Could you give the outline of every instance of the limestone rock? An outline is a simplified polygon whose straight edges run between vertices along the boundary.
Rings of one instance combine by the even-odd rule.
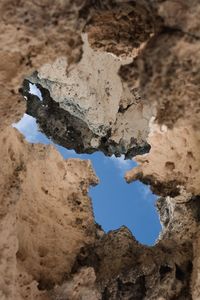
[[[169,129],[165,126],[155,126],[149,137],[149,144],[151,145],[151,149],[149,153],[142,156],[136,156],[136,160],[139,164],[138,166],[126,174],[126,180],[129,182],[133,180],[139,179],[144,182],[150,184],[155,193],[163,196],[172,195],[177,196],[181,191],[182,186],[185,190],[192,195],[199,195],[200,191],[199,173],[200,155],[199,149],[200,141],[200,133],[191,126],[183,127],[174,127],[173,129]]]
[[[90,299],[95,300],[101,300],[102,298],[100,293],[97,289],[96,284],[96,278],[95,274],[94,269],[90,267],[88,268],[83,267],[80,271],[75,274],[71,280],[66,282],[62,285],[55,288],[51,296],[55,299],[63,300],[67,299],[74,300],[80,300],[78,299],[86,300]]]
[[[78,11],[84,3],[82,0],[82,5],[78,1],[62,0],[57,1],[47,0],[38,1],[22,0],[18,1],[10,0],[2,0],[0,3],[0,13],[1,17],[0,26],[0,39],[1,43],[0,52],[0,68],[1,72],[0,77],[1,96],[0,97],[0,112],[1,116],[0,123],[0,127],[3,128],[9,125],[13,122],[19,120],[25,109],[25,105],[22,97],[17,93],[25,76],[30,74],[42,64],[62,55],[68,56],[69,61],[77,61],[81,55],[81,46],[82,44],[78,29],[76,32],[77,25]]]
[[[107,155],[115,154],[117,157],[124,153],[127,157],[131,157],[136,153],[145,153],[149,148],[146,139],[149,133],[148,123],[153,114],[153,107],[150,107],[147,101],[142,101],[135,96],[121,80],[118,74],[121,65],[127,63],[130,59],[122,59],[110,53],[94,51],[88,44],[87,36],[83,35],[84,42],[82,58],[78,64],[69,67],[64,58],[58,60],[53,64],[44,65],[41,69],[26,80],[24,84],[23,93],[27,99],[27,113],[36,118],[40,126],[40,129],[57,143],[68,148],[74,149],[79,153],[91,153],[98,150],[102,151]],[[29,94],[28,82],[36,84],[41,91],[43,97],[43,101]]]
[[[185,33],[198,38],[200,37],[200,34],[199,29],[200,25],[199,16],[198,18],[200,8],[200,4],[198,0],[193,0],[189,2],[186,0],[177,1],[171,0],[152,0],[152,2],[158,13],[162,18],[164,22],[165,26],[169,27],[167,28],[172,28],[177,29],[184,32]]]
[[[61,0],[1,0],[0,7],[1,24],[0,37],[0,85],[1,89],[0,102],[0,168],[0,299],[5,300],[78,300],[85,299],[100,300],[159,300],[200,300],[200,287],[199,226],[200,222],[199,197],[199,175],[200,162],[199,151],[200,137],[199,133],[200,65],[200,0],[148,0],[136,1],[102,0],[67,1]],[[138,179],[151,186],[154,192],[162,196],[156,203],[163,228],[156,245],[150,247],[139,244],[126,227],[105,233],[95,224],[91,203],[88,194],[89,186],[98,183],[90,162],[71,159],[64,161],[56,150],[51,146],[28,144],[16,130],[7,127],[21,117],[26,108],[18,90],[25,78],[21,92],[27,97],[27,112],[36,117],[42,131],[58,143],[81,152],[103,151],[107,156],[124,154],[128,157],[138,154],[147,154],[137,156],[138,166],[126,175],[128,182]],[[42,93],[43,100],[29,93],[29,81],[35,82]]]
[[[93,171],[90,162],[71,159],[64,161],[59,154],[52,146],[34,145],[29,145],[15,129],[9,128],[0,136],[0,144],[3,145],[1,152],[1,174],[0,179],[2,192],[1,197],[1,241],[0,248],[1,262],[0,266],[1,278],[0,288],[2,295],[2,299],[15,299],[16,291],[13,287],[16,280],[21,282],[20,286],[31,284],[30,279],[37,281],[40,289],[47,289],[62,281],[65,276],[70,273],[76,257],[81,247],[86,244],[94,241],[96,232],[91,203],[87,194],[89,186],[97,184],[98,180]],[[21,266],[29,278],[22,281],[18,266]]]
[[[142,54],[138,56],[134,63],[131,79],[129,77],[129,86],[132,79],[132,85],[135,86],[135,82],[138,82],[137,86],[139,89],[141,96],[146,98],[152,103],[156,104],[156,120],[159,124],[163,124],[171,128],[175,125],[180,126],[192,125],[198,128],[199,124],[199,104],[198,100],[200,95],[199,92],[199,77],[200,45],[199,40],[180,31],[163,29],[165,30],[159,35],[154,37],[144,50]]]
[[[168,232],[170,237],[163,240],[153,247],[149,247],[139,244],[134,238],[130,232],[125,226],[117,230],[111,231],[94,244],[83,249],[77,259],[75,270],[77,271],[78,267],[94,267],[96,274],[96,284],[102,295],[102,299],[121,299],[125,300],[132,299],[138,299],[151,300],[163,298],[166,299],[191,299],[190,291],[189,287],[192,270],[192,236],[185,235],[185,240],[180,241],[173,240],[169,230]],[[191,212],[191,226],[195,231],[196,220],[193,215],[198,204],[196,200],[196,205]],[[170,214],[172,225],[177,216],[176,214]],[[184,231],[186,235],[187,229]]]

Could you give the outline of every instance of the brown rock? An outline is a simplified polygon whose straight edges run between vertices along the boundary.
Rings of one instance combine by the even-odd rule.
[[[0,85],[1,89],[0,104],[0,170],[0,299],[5,300],[67,300],[100,300],[141,300],[181,300],[200,299],[199,226],[200,221],[199,198],[199,154],[200,44],[199,0],[188,1],[184,0],[117,1],[105,0],[100,1],[28,0],[0,0],[0,27]],[[144,148],[147,137],[151,148],[150,153],[136,157],[139,165],[127,174],[127,182],[138,179],[150,185],[153,191],[162,196],[157,203],[163,229],[156,244],[152,248],[139,244],[126,227],[106,233],[96,226],[88,193],[89,186],[98,182],[89,161],[70,159],[65,162],[52,146],[28,144],[16,130],[8,127],[22,116],[26,106],[17,92],[23,80],[36,70],[52,83],[42,88],[52,105],[47,109],[48,113],[42,120],[42,124],[51,125],[52,133],[66,116],[58,109],[60,98],[57,79],[61,81],[64,87],[63,98],[67,90],[70,94],[70,104],[83,114],[79,120],[72,118],[71,127],[77,135],[73,147],[77,148],[89,142],[92,148],[99,149],[99,133],[108,154],[121,154],[134,145],[137,150],[130,155],[147,152],[149,148]],[[88,35],[91,48],[82,55],[81,33],[83,29]],[[68,84],[81,83],[82,88],[73,88],[70,92],[66,86],[66,77]],[[94,79],[87,78],[94,69],[97,75]],[[98,75],[98,66],[103,66],[103,76]],[[105,74],[109,76],[111,83],[104,83]],[[51,93],[58,99],[52,103]],[[88,87],[91,92],[81,95]],[[92,137],[91,128],[98,133]],[[80,135],[79,128],[83,129],[85,135]],[[40,118],[46,110],[40,110]],[[71,122],[72,110],[68,116]]]
[[[0,143],[3,147],[1,153],[1,175],[0,179],[2,192],[1,197],[1,245],[0,249],[1,257],[1,281],[0,288],[2,292],[2,298],[9,299],[14,299],[16,291],[13,287],[19,275],[18,264],[29,275],[27,281],[31,278],[39,283],[39,289],[47,289],[60,282],[69,274],[74,263],[76,256],[83,245],[90,243],[95,240],[95,227],[92,209],[90,200],[87,194],[89,186],[97,184],[98,180],[93,171],[89,161],[85,161],[70,159],[64,162],[59,153],[52,146],[34,145],[28,144],[16,130],[11,128],[4,131],[1,137]]]

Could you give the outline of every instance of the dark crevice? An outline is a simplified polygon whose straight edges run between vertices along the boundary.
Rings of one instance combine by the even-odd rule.
[[[134,106],[134,103],[130,103],[132,104],[126,105],[128,106],[124,108],[123,106],[120,106],[118,111],[119,113],[123,113],[129,109],[133,104]]]
[[[175,275],[178,280],[183,281],[184,281],[185,277],[184,271],[176,264],[175,263],[176,272],[175,270]]]
[[[111,295],[108,288],[106,286],[102,294],[102,300],[109,300],[111,297]]]
[[[117,282],[118,290],[117,288],[118,293],[117,295],[117,299],[128,299],[132,300],[136,299],[141,300],[145,298],[146,293],[145,280],[145,276],[141,276],[137,278],[136,282],[124,282],[119,278],[118,277]]]
[[[52,290],[55,284],[54,282],[49,280],[49,277],[46,281],[45,278],[41,278],[43,279],[38,280],[38,286],[37,286],[39,290],[43,291],[44,289],[44,291],[47,290]]]
[[[159,270],[160,276],[160,278],[161,280],[165,278],[165,277],[168,273],[172,272],[172,268],[168,266],[164,266],[162,265]]]
[[[179,33],[185,36],[187,36],[195,39],[196,40],[200,40],[200,36],[198,36],[189,32],[186,32],[181,29],[182,28],[175,27],[163,26],[162,29],[161,33],[165,33],[170,34]]]

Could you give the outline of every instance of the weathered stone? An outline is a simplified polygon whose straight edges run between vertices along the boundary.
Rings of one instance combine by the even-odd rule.
[[[101,50],[113,53],[119,56],[129,56],[133,58],[137,55],[141,45],[145,44],[153,35],[159,31],[161,23],[155,12],[148,1],[114,1],[110,0],[96,1],[88,0],[79,13],[88,19],[84,30],[88,33],[89,44],[96,50]]]
[[[200,22],[199,17],[198,17],[200,9],[200,4],[198,0],[192,0],[189,2],[186,0],[177,1],[171,0],[151,0],[152,4],[157,11],[158,15],[161,16],[165,26],[169,28],[171,28],[182,31],[186,34],[190,35],[197,38],[200,38],[200,30],[199,32]]]
[[[124,153],[127,157],[131,157],[135,154],[148,152],[149,148],[146,139],[148,135],[148,123],[153,113],[153,108],[149,106],[148,102],[143,100],[139,99],[130,92],[127,86],[123,85],[118,73],[120,66],[131,60],[119,58],[107,52],[97,52],[90,48],[87,41],[87,36],[84,35],[83,55],[81,61],[76,65],[69,67],[64,59],[57,60],[54,64],[48,64],[43,66],[38,72],[33,74],[24,84],[23,93],[27,99],[28,105],[27,113],[35,117],[40,125],[41,130],[55,141],[65,147],[74,149],[79,153],[91,153],[95,151],[101,150],[107,155],[115,154],[117,157]],[[37,85],[43,96],[43,102],[29,94],[28,81]]]
[[[111,231],[95,244],[83,249],[77,260],[80,267],[94,267],[96,275],[96,283],[99,290],[102,294],[102,299],[121,299],[125,300],[130,299],[151,299],[173,299],[173,298],[182,300],[191,299],[190,291],[189,287],[192,270],[192,237],[177,241],[167,237],[163,240],[153,247],[147,247],[138,243],[127,228],[123,227],[115,231]],[[193,212],[191,209],[191,226],[196,225],[196,220],[193,215],[197,206],[197,200]],[[173,220],[176,221],[177,213],[170,216],[173,225]],[[75,269],[77,271],[77,264]]]
[[[35,145],[27,144],[16,129],[8,128],[0,137],[0,144],[4,145],[1,151],[1,167],[0,184],[2,192],[0,198],[1,210],[0,227],[1,233],[0,254],[1,258],[0,269],[0,281],[1,299],[16,299],[15,295],[25,287],[31,285],[35,279],[40,289],[45,290],[62,281],[64,277],[68,275],[82,246],[95,240],[96,232],[91,203],[87,194],[89,186],[98,184],[98,180],[92,169],[90,161],[84,161],[71,159],[64,161],[60,155],[52,146]],[[28,274],[23,281],[19,269]],[[21,282],[19,287],[16,282]]]
[[[196,300],[200,299],[199,226],[200,221],[199,200],[199,177],[200,159],[199,155],[200,43],[199,0],[156,0],[144,1],[87,0],[83,1],[23,0],[2,0],[0,4],[1,27],[0,34],[0,85],[1,89],[0,104],[0,145],[1,149],[0,200],[0,299],[5,300],[67,300],[91,299],[152,300]],[[78,160],[63,160],[53,147],[27,144],[15,130],[7,127],[20,118],[26,107],[17,91],[25,78],[23,93],[27,98],[27,112],[36,117],[41,129],[55,141],[78,152],[92,152],[101,149],[107,156],[124,154],[128,157],[151,150],[148,154],[137,156],[138,166],[126,175],[128,181],[138,179],[150,185],[154,192],[162,196],[157,203],[163,229],[156,244],[152,248],[139,244],[126,227],[105,234],[95,223],[88,193],[89,185],[98,183],[89,162]],[[43,101],[29,93],[28,80],[35,82],[42,93]],[[82,46],[81,35],[83,31],[89,36]],[[152,128],[152,115],[155,123]]]
[[[38,1],[22,0],[18,1],[10,0],[2,0],[0,3],[0,39],[1,43],[0,52],[0,86],[1,90],[0,101],[0,112],[1,116],[0,123],[0,128],[4,128],[13,122],[19,120],[25,110],[25,105],[22,97],[18,94],[18,90],[22,82],[26,75],[30,74],[42,64],[49,61],[53,61],[58,56],[64,55],[68,57],[68,61],[71,62],[79,60],[81,53],[82,42],[77,25],[78,13],[85,1],[73,1],[69,0],[63,1],[44,0]],[[81,29],[81,22],[79,19],[78,23]]]
[[[155,125],[148,139],[151,149],[149,153],[142,156],[136,156],[136,160],[139,164],[138,166],[126,174],[126,179],[128,182],[139,179],[144,182],[150,184],[153,191],[157,194],[166,196],[169,195],[175,196],[179,194],[183,188],[192,195],[200,195],[200,171],[198,167],[200,164],[200,154],[199,150],[200,140],[200,132],[196,130],[191,126],[183,127],[174,127],[173,129],[169,129],[165,126],[160,127]]]

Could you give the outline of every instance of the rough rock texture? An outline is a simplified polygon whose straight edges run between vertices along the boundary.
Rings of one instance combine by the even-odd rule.
[[[198,38],[200,37],[200,33],[199,29],[200,25],[200,21],[198,16],[200,8],[200,4],[198,0],[193,0],[189,2],[186,0],[177,1],[171,0],[151,0],[152,5],[154,6],[157,11],[159,16],[161,16],[165,26],[179,30],[194,37]]]
[[[148,1],[88,0],[82,1],[42,0],[2,0],[0,4],[1,27],[0,34],[0,85],[1,89],[0,104],[0,139],[1,155],[0,193],[0,299],[7,300],[87,300],[129,300],[181,300],[200,299],[200,242],[199,155],[200,137],[199,133],[200,65],[200,0],[152,0]],[[128,157],[150,151],[144,155],[137,156],[138,166],[126,175],[127,181],[139,179],[150,186],[161,198],[156,202],[163,228],[156,244],[152,247],[139,244],[125,226],[106,234],[95,224],[88,192],[88,186],[98,184],[90,162],[70,159],[65,162],[52,146],[34,145],[28,144],[16,130],[7,126],[19,119],[26,107],[17,91],[25,79],[21,92],[27,97],[27,112],[36,117],[41,129],[59,143],[80,152],[92,152],[99,149],[108,155],[112,154],[119,155],[123,153]],[[29,93],[29,81],[34,82],[42,92],[43,100]]]
[[[101,50],[113,53],[119,56],[129,56],[133,58],[137,53],[142,44],[146,43],[159,29],[160,21],[157,16],[152,10],[152,8],[148,2],[144,1],[109,1],[111,0],[95,1],[89,0],[81,10],[80,15],[87,16],[87,22],[84,30],[88,33],[89,42],[94,49]]]
[[[197,16],[200,9],[200,2],[196,0],[190,2],[183,0],[179,1],[173,0],[159,1],[150,1],[156,12],[162,19],[162,25],[158,33],[153,36],[137,57],[131,64],[126,66],[126,72],[130,75],[126,76],[130,87],[137,87],[142,97],[147,98],[150,103],[155,103],[157,108],[156,119],[158,123],[173,127],[174,123],[183,124],[187,123],[195,125],[198,123],[199,115],[199,76],[200,72],[199,67],[199,59],[200,45],[199,40],[200,28],[199,19]]]
[[[198,208],[198,203],[199,199],[196,199],[180,209],[180,204],[174,203],[171,208],[171,202],[166,203],[160,200],[159,207],[162,207],[161,216],[163,221],[164,231],[168,232],[160,240],[154,247],[147,247],[140,244],[136,241],[128,229],[125,226],[118,230],[110,232],[93,245],[83,249],[79,256],[77,261],[79,266],[94,266],[97,278],[97,284],[102,293],[102,299],[162,299],[191,299],[190,286],[190,278],[192,271],[192,261],[193,257],[192,250],[192,241],[198,228],[198,218],[196,218],[196,211]],[[180,223],[180,217],[183,211],[188,213],[188,217]],[[176,238],[173,241],[172,236],[177,224],[180,224],[175,233]],[[183,226],[189,222],[190,228],[190,234],[188,234],[188,228]],[[167,219],[166,215],[166,210],[170,211]],[[181,227],[181,233],[178,231]]]
[[[1,151],[1,175],[0,179],[1,187],[1,241],[0,248],[1,262],[0,266],[1,278],[0,288],[1,292],[1,299],[14,299],[17,292],[21,293],[20,287],[28,286],[32,281],[37,280],[40,289],[47,289],[60,281],[69,274],[74,263],[76,256],[83,245],[90,243],[95,239],[96,232],[91,203],[87,194],[89,185],[96,185],[98,180],[93,171],[90,162],[71,159],[64,162],[59,153],[51,146],[35,145],[29,145],[15,129],[9,128],[0,136],[0,143],[5,145]],[[29,275],[28,279],[22,279],[21,269]],[[20,282],[19,286],[14,287],[15,281]]]
[[[72,277],[72,279],[67,282],[64,283],[60,286],[55,287],[54,291],[49,292],[51,298],[56,299],[63,300],[67,299],[80,300],[78,299],[86,300],[90,299],[95,300],[100,300],[102,299],[101,294],[98,290],[96,286],[96,277],[94,269],[90,267],[84,267]]]
[[[5,127],[20,118],[25,109],[25,106],[21,96],[18,94],[18,90],[25,76],[29,74],[44,63],[54,59],[58,56],[62,55],[67,56],[69,61],[77,61],[81,53],[81,39],[79,34],[78,25],[81,21],[77,22],[78,13],[85,1],[58,0],[58,1],[49,0],[35,1],[25,0],[0,0],[0,13],[1,17],[0,24],[0,39],[1,43],[0,54],[0,71],[1,69],[0,80],[1,93],[0,100],[0,111],[1,117],[0,124],[1,128]]]
[[[126,174],[126,179],[128,182],[139,179],[144,182],[150,184],[155,193],[165,196],[173,194],[179,194],[182,188],[193,195],[200,195],[200,176],[199,172],[200,156],[199,148],[200,144],[200,132],[196,130],[191,126],[183,127],[174,127],[173,129],[169,129],[165,126],[160,127],[155,126],[149,137],[149,144],[151,145],[151,149],[149,153],[142,156],[138,156],[134,159],[140,164],[135,168]]]
[[[132,74],[129,79],[129,85],[138,86],[135,82],[139,82],[140,91],[142,96],[147,98],[152,103],[156,103],[157,109],[157,113],[156,118],[159,123],[167,125],[169,127],[173,127],[174,124],[181,125],[189,124],[198,125],[199,111],[199,76],[200,72],[199,67],[199,59],[200,45],[199,40],[178,30],[174,30],[164,29],[162,33],[151,40],[140,56],[138,56],[131,68],[134,67]]]
[[[48,64],[39,69],[38,72],[29,77],[29,81],[36,84],[43,94],[43,102],[41,103],[28,95],[28,84],[26,80],[22,90],[29,102],[27,112],[36,118],[42,131],[58,143],[68,148],[73,148],[79,153],[91,153],[98,150],[102,151],[107,155],[114,155],[119,156],[124,153],[127,159],[139,153],[143,154],[149,150],[149,145],[145,142],[149,132],[148,123],[154,112],[154,105],[149,105],[148,101],[140,97],[136,89],[130,88],[121,78],[118,74],[122,65],[132,62],[133,58],[137,56],[149,40],[159,31],[161,20],[154,14],[150,5],[146,5],[132,1],[124,3],[120,1],[86,1],[79,11],[79,16],[83,23],[86,34],[82,36],[84,44],[82,58],[78,64],[69,65],[65,57],[57,60],[52,64]]]
[[[123,84],[118,73],[121,65],[126,64],[130,59],[125,59],[119,58],[110,53],[104,52],[99,53],[89,47],[86,34],[82,36],[84,42],[82,58],[78,65],[68,66],[65,58],[57,60],[54,64],[44,65],[38,72],[33,74],[24,84],[23,94],[27,97],[28,105],[27,112],[36,118],[42,131],[50,137],[56,142],[68,148],[73,148],[79,153],[91,153],[98,150],[102,151],[107,155],[117,155],[124,154],[128,157],[132,157],[136,153],[145,153],[149,148],[146,139],[148,135],[148,123],[153,114],[153,108],[149,106],[148,101],[143,101],[131,92],[125,84]],[[41,91],[43,96],[43,102],[38,97],[29,96],[29,91],[28,82],[36,84]]]

